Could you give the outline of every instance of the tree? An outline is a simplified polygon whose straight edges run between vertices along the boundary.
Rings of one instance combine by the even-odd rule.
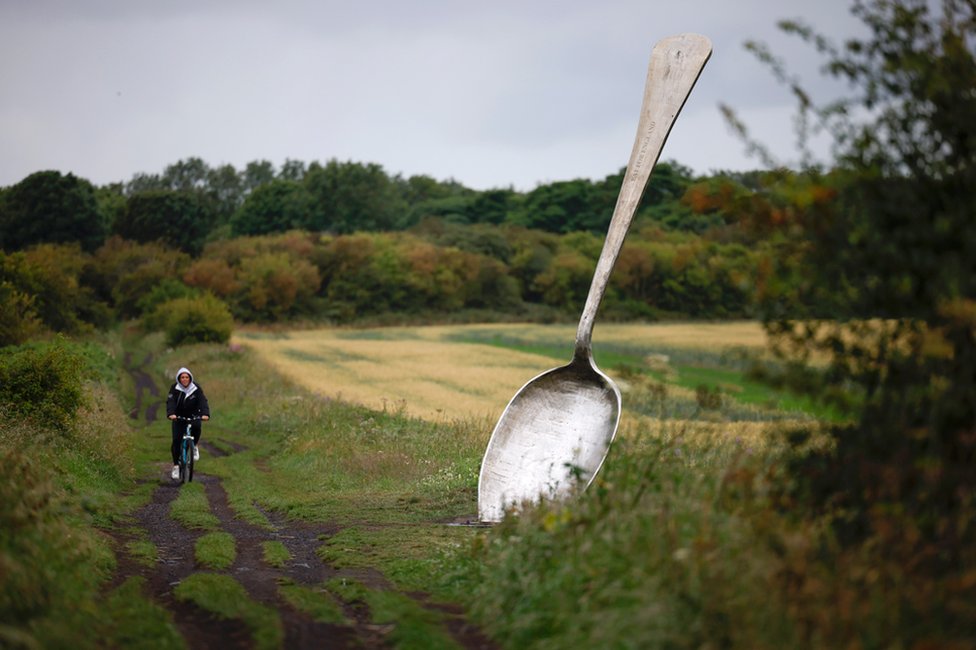
[[[4,192],[0,197],[0,247],[9,251],[22,249],[34,244],[45,242],[61,243],[68,242],[79,242],[85,250],[91,251],[98,247],[107,237],[109,225],[106,217],[99,207],[94,188],[88,181],[69,174],[64,175],[56,171],[41,171],[30,175]]]
[[[161,180],[165,187],[169,189],[186,192],[206,189],[210,178],[211,171],[207,164],[200,158],[194,157],[179,161],[166,167]]]
[[[976,538],[973,495],[976,491],[976,233],[973,223],[976,188],[976,3],[947,0],[935,5],[924,0],[868,0],[855,2],[852,11],[867,26],[867,36],[850,40],[840,49],[805,24],[784,21],[780,27],[811,44],[825,60],[824,71],[847,82],[852,94],[820,106],[763,46],[750,45],[792,89],[799,102],[799,125],[833,135],[837,169],[828,175],[814,165],[807,168],[805,190],[791,206],[795,227],[783,247],[784,255],[799,262],[802,278],[789,278],[763,301],[768,327],[791,359],[804,361],[819,353],[830,361],[823,373],[805,370],[798,376],[821,397],[845,409],[848,420],[830,427],[831,449],[800,457],[793,465],[796,488],[787,495],[830,515],[840,544],[855,545],[896,565],[900,584],[913,585],[901,616],[914,622],[918,643],[971,643],[971,621],[966,614],[974,599],[974,586],[958,583],[959,570],[971,561]],[[816,305],[829,321],[791,320],[782,315],[804,314],[803,305]],[[925,630],[940,629],[939,637],[924,637]]]
[[[351,162],[341,163],[332,158],[324,167],[314,162],[309,168],[304,180],[305,185],[316,201],[317,213],[312,229],[342,234],[360,231],[387,231],[393,229],[400,221],[407,208],[396,186],[380,165]]]
[[[241,176],[232,165],[226,164],[209,171],[206,186],[206,193],[214,203],[216,208],[217,224],[222,226],[227,224],[232,216],[241,205],[245,194]]]
[[[115,227],[115,232],[125,238],[140,242],[160,241],[192,254],[200,253],[207,235],[214,226],[215,216],[214,206],[201,193],[166,190],[155,190],[135,194],[128,197],[127,205]]]
[[[286,159],[278,173],[278,178],[283,180],[300,181],[304,178],[306,171],[306,166],[304,162],[292,159]]]
[[[139,316],[142,312],[141,302],[161,284],[173,280],[178,280],[183,269],[189,261],[188,255],[177,250],[167,248],[158,242],[138,243],[115,236],[109,239],[94,255],[93,273],[89,283],[95,290],[100,299],[112,303],[119,315],[126,317]]]
[[[470,211],[470,222],[482,224],[502,224],[507,220],[508,214],[514,210],[517,204],[517,194],[512,188],[506,189],[490,189],[477,194],[471,204]]]
[[[559,182],[538,186],[527,194],[513,217],[513,221],[523,226],[555,233],[565,233],[581,230],[588,230],[596,232],[605,232],[612,215],[613,203],[608,201],[604,194],[595,190],[593,182],[583,179]]]
[[[296,229],[308,228],[312,220],[314,206],[312,197],[300,182],[292,180],[277,179],[255,189],[245,200],[243,205],[232,218],[231,225],[233,235],[259,235]]]
[[[273,164],[269,161],[265,160],[248,162],[242,175],[242,180],[245,192],[251,192],[260,186],[270,182],[275,178],[275,170]]]

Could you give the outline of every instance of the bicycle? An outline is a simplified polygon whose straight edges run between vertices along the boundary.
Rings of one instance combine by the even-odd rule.
[[[177,416],[176,420],[181,420],[186,422],[186,429],[182,439],[178,464],[179,468],[179,482],[184,484],[193,480],[195,450],[196,446],[192,433],[192,426],[193,422],[202,420],[200,417],[186,418],[188,417]]]

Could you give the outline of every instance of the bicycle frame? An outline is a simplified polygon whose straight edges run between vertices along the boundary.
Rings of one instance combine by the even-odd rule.
[[[186,428],[182,438],[179,461],[179,479],[182,484],[193,481],[194,465],[194,451],[196,444],[193,439],[192,432],[192,423],[201,420],[201,418],[195,418],[177,417],[177,420],[186,421]]]

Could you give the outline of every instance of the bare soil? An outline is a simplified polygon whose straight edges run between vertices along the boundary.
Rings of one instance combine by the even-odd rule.
[[[394,627],[371,625],[369,613],[361,602],[342,603],[350,625],[323,624],[291,606],[279,596],[278,585],[283,579],[314,588],[332,577],[349,577],[370,588],[391,590],[395,588],[377,569],[338,569],[323,562],[315,553],[324,540],[341,530],[335,523],[311,524],[289,520],[274,512],[264,512],[274,529],[268,530],[235,518],[220,478],[205,473],[207,455],[214,457],[227,453],[201,439],[201,470],[193,478],[204,485],[211,511],[219,520],[219,529],[233,535],[238,553],[232,566],[223,572],[234,577],[254,600],[279,612],[287,648],[391,648],[388,637]],[[163,449],[158,474],[141,480],[156,483],[150,502],[133,513],[134,527],[108,532],[114,539],[118,568],[109,588],[114,588],[133,576],[144,576],[151,600],[169,611],[176,626],[190,648],[253,648],[251,633],[240,620],[222,619],[197,605],[174,598],[174,587],[193,573],[212,570],[199,566],[194,559],[194,545],[201,532],[185,528],[169,515],[170,504],[179,494],[180,485],[169,477],[168,449]],[[461,607],[430,603],[427,594],[413,592],[405,594],[444,617],[445,627],[461,648],[475,650],[496,647],[479,629],[468,621]],[[159,389],[145,370],[151,358],[135,363],[127,356],[125,362],[136,389],[135,405],[129,417],[152,423],[159,415],[162,402]],[[127,543],[141,537],[154,543],[159,559],[151,568],[128,554]],[[278,541],[287,548],[291,556],[285,567],[274,568],[263,561],[263,542]],[[239,452],[244,449],[236,443],[221,445]]]

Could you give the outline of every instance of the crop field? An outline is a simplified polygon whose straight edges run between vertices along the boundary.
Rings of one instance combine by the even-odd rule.
[[[285,376],[321,396],[356,403],[378,410],[392,410],[430,421],[479,420],[494,423],[520,387],[540,372],[570,362],[575,336],[574,325],[488,324],[474,325],[359,329],[326,329],[283,332],[239,331],[234,342],[247,346]],[[757,322],[689,324],[601,325],[594,332],[594,354],[597,365],[621,387],[624,405],[622,431],[648,416],[659,422],[694,422],[697,429],[719,428],[738,437],[755,437],[771,421],[803,416],[803,406],[747,379],[748,364],[764,352],[767,338]]]

